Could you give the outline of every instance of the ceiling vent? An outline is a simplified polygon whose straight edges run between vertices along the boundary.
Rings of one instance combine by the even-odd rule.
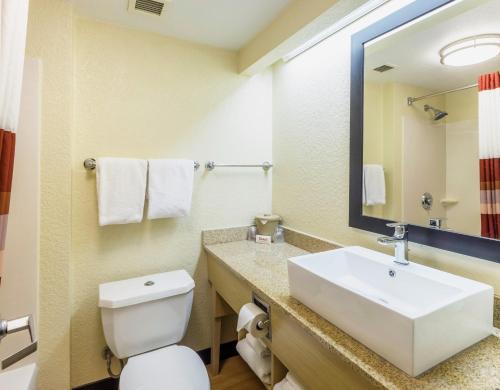
[[[373,69],[373,70],[381,73],[394,69],[394,66],[388,65],[382,65],[380,66]]]
[[[129,12],[138,12],[157,16],[161,16],[165,9],[166,3],[170,0],[129,0]]]

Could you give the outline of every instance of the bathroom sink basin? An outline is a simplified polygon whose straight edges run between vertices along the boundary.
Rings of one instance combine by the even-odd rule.
[[[493,290],[491,286],[414,263],[400,265],[393,262],[394,257],[360,247],[347,247],[340,249],[296,257],[288,259],[288,272],[291,295],[341,329],[411,376],[416,376],[471,345],[492,334],[493,308]]]
[[[38,369],[35,363],[32,363],[18,368],[0,372],[0,389],[25,390],[36,390],[36,382]]]

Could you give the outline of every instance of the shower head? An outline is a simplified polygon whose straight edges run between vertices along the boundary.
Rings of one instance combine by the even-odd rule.
[[[424,107],[424,111],[426,112],[431,111],[433,115],[432,114],[432,119],[435,121],[437,121],[447,116],[448,114],[447,112],[437,109],[431,106],[426,104]]]

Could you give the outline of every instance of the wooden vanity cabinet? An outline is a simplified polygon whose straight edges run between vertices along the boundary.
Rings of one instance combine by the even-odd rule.
[[[277,383],[283,379],[289,369],[310,390],[346,390],[351,389],[368,390],[376,387],[370,382],[357,372],[335,352],[329,350],[311,335],[294,319],[286,314],[279,308],[271,304],[270,313],[272,332],[272,340],[265,340],[271,352],[271,385],[267,386],[269,390]],[[208,275],[212,290],[212,331],[211,364],[210,369],[213,375],[219,374],[221,332],[222,321],[226,317],[235,315],[245,303],[252,302],[252,289],[250,284],[238,277],[218,259],[207,253]]]

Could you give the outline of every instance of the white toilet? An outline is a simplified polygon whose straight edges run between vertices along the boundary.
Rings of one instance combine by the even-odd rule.
[[[186,347],[175,345],[185,334],[190,316],[193,297],[194,281],[185,270],[174,271],[103,284],[99,285],[99,305],[101,309],[103,329],[107,343],[114,355],[120,359],[129,358],[120,378],[120,390],[160,390],[164,389],[187,390],[210,390],[210,383],[206,369],[201,359],[196,352]]]

